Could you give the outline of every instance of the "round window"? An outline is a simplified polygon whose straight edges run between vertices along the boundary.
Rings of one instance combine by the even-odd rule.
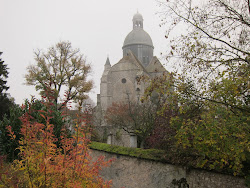
[[[126,83],[126,79],[124,77],[121,81],[122,83]]]

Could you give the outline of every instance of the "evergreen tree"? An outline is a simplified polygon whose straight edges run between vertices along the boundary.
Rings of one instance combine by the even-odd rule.
[[[12,107],[13,103],[9,98],[6,92],[9,88],[7,85],[7,80],[6,80],[8,77],[8,69],[6,64],[4,64],[4,60],[3,62],[1,58],[0,59],[0,120],[2,120],[4,115],[4,114],[9,115],[9,110],[11,105]],[[2,54],[2,52],[0,52],[0,57]]]

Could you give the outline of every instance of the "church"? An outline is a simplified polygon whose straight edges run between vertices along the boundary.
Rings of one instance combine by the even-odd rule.
[[[157,76],[161,76],[163,74],[168,73],[155,55],[154,57],[154,48],[152,40],[150,36],[143,28],[143,18],[141,14],[137,12],[133,17],[132,21],[133,23],[133,28],[131,32],[127,35],[124,41],[122,49],[123,51],[123,57],[119,60],[120,61],[112,66],[111,65],[108,57],[104,66],[104,71],[101,78],[100,89],[100,94],[97,95],[97,101],[96,112],[99,117],[103,117],[103,115],[108,107],[117,102],[135,101],[139,99],[144,93],[146,85],[145,83],[138,83],[138,78],[145,76],[149,78],[153,78]],[[96,124],[100,126],[107,126],[104,120],[99,120]],[[128,146],[133,147],[134,144],[127,142],[118,145]],[[107,142],[113,144],[113,138],[109,138]],[[112,136],[111,131],[108,131],[110,135]]]

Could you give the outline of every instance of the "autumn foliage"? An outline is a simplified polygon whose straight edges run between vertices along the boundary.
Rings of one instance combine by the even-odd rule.
[[[127,132],[130,133],[137,135],[138,141],[141,148],[142,148],[146,147],[145,142],[148,137],[152,132],[155,126],[157,118],[158,118],[157,113],[157,106],[151,103],[143,102],[145,103],[135,103],[130,101],[121,103],[113,103],[107,110],[105,116],[106,121],[111,125],[120,129],[122,129]]]
[[[100,157],[97,161],[93,161],[89,154],[88,144],[89,140],[87,139],[88,135],[83,132],[84,126],[84,122],[75,126],[75,134],[69,137],[65,128],[62,129],[60,138],[61,146],[57,147],[56,143],[57,139],[53,133],[53,129],[54,125],[49,123],[50,121],[52,112],[49,107],[50,103],[46,103],[48,110],[41,110],[36,112],[44,119],[46,123],[38,123],[27,111],[21,118],[22,124],[21,133],[23,137],[19,142],[20,145],[18,149],[20,150],[19,156],[19,160],[15,160],[11,165],[4,163],[4,159],[2,157],[0,161],[1,168],[0,171],[0,186],[17,187],[99,187],[107,188],[111,186],[111,181],[105,182],[99,175],[99,171],[104,167],[108,165],[111,161],[104,161],[104,157]],[[12,130],[11,126],[7,126],[11,137],[14,140],[16,136]]]

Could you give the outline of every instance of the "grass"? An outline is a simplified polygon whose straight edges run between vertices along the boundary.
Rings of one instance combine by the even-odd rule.
[[[92,149],[103,151],[110,153],[118,154],[128,156],[144,159],[149,159],[151,160],[163,162],[167,162],[167,160],[163,157],[166,155],[166,151],[154,149],[150,149],[132,148],[124,147],[120,146],[116,146],[103,143],[95,142],[91,142],[90,147]]]

